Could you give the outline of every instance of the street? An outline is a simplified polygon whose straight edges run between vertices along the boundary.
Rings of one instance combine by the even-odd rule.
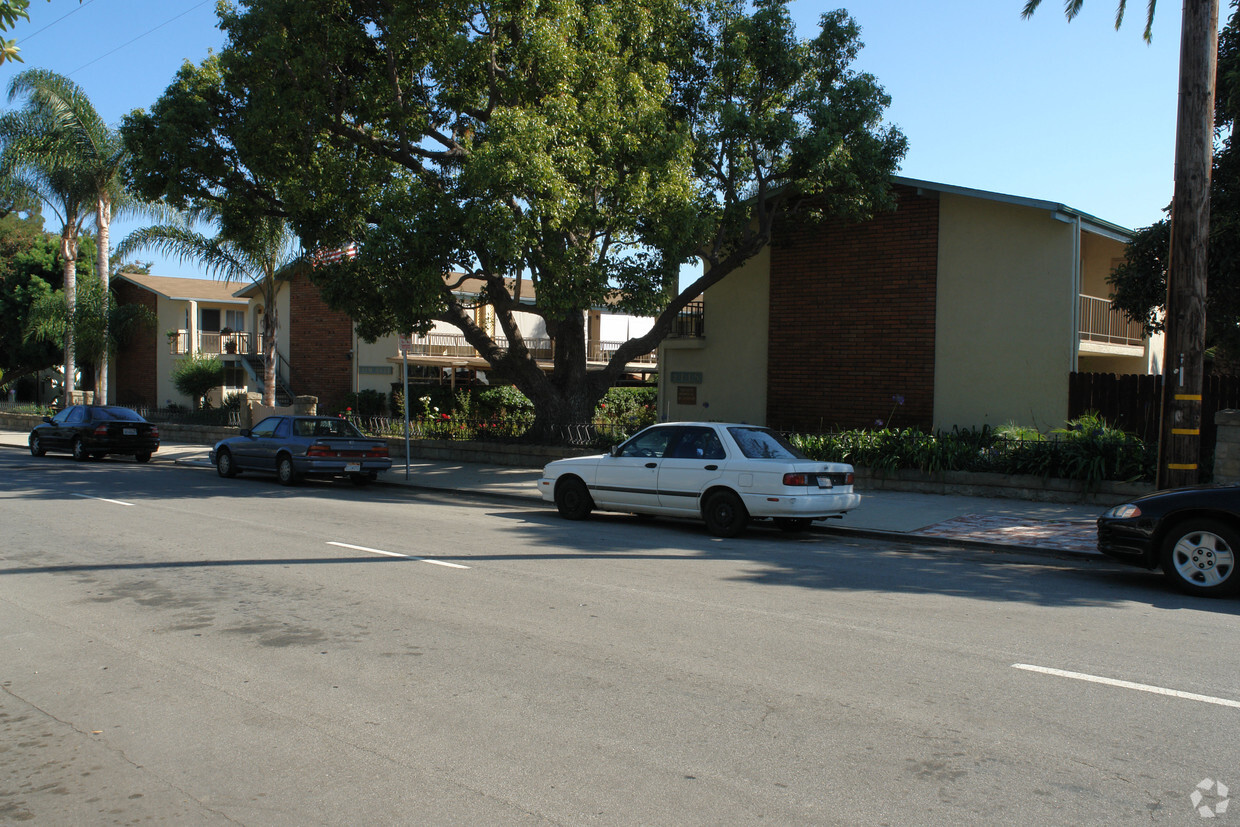
[[[1225,812],[1217,781],[1240,791],[1240,682],[1234,652],[1240,602],[1194,599],[1171,591],[1160,575],[1092,561],[752,529],[740,539],[715,540],[699,524],[608,515],[568,523],[546,507],[382,486],[313,482],[286,489],[264,475],[222,480],[211,471],[108,460],[87,463],[3,451],[0,468],[0,822],[237,824],[1046,824],[1199,823],[1203,806],[1224,824],[1240,811]]]

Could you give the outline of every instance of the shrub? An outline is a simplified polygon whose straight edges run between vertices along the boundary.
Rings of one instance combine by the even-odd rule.
[[[1071,421],[1047,436],[1033,429],[1009,424],[997,429],[960,429],[929,434],[916,429],[847,431],[833,434],[793,435],[791,441],[812,459],[847,463],[887,473],[909,468],[925,472],[956,471],[985,471],[1079,480],[1090,490],[1106,479],[1130,481],[1153,478],[1155,467],[1154,446],[1111,426],[1094,413]]]
[[[174,385],[180,392],[192,398],[196,408],[206,407],[205,396],[210,390],[223,384],[224,378],[224,367],[218,357],[199,354],[191,354],[179,360],[174,367],[172,377]]]
[[[485,419],[508,418],[515,418],[523,420],[532,418],[534,407],[532,402],[514,386],[506,385],[487,388],[476,393],[476,401],[479,418]]]
[[[617,387],[608,389],[595,412],[595,419],[605,424],[618,427],[629,434],[635,433],[657,421],[657,387]]]
[[[382,416],[386,413],[387,401],[386,395],[381,392],[371,389],[367,389],[359,392],[346,394],[342,403],[342,408],[350,408],[355,416],[364,417],[371,417]]]

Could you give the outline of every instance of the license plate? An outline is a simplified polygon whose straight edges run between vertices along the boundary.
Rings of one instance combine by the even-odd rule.
[[[138,432],[136,428],[124,428],[122,433],[126,436],[136,436]]]
[[[361,463],[347,463],[345,466],[345,472],[353,473],[356,472],[361,472]]]
[[[833,488],[833,485],[829,477],[825,475],[821,475],[817,478],[818,488]]]

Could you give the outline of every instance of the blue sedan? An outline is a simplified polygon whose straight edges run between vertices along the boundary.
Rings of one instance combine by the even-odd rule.
[[[386,441],[365,436],[347,420],[332,417],[276,415],[266,418],[251,429],[242,429],[239,436],[217,442],[209,457],[220,476],[230,478],[246,470],[274,473],[282,484],[294,485],[303,477],[325,477],[348,476],[356,485],[364,485],[374,480],[380,472],[390,469],[391,461]]]

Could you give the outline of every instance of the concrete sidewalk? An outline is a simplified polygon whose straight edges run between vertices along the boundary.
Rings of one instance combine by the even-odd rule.
[[[893,537],[908,541],[934,542],[1096,557],[1095,520],[1105,509],[1096,505],[1044,503],[1010,499],[861,489],[861,505],[842,519],[815,523],[815,528],[842,533]],[[542,470],[445,461],[412,460],[407,467],[403,459],[395,458],[392,470],[379,476],[378,484],[505,498],[539,507],[554,507],[543,501],[536,485]],[[208,460],[210,446],[164,442],[151,461],[155,464],[171,464],[206,470],[214,469]],[[27,450],[27,433],[0,430],[0,450]]]

